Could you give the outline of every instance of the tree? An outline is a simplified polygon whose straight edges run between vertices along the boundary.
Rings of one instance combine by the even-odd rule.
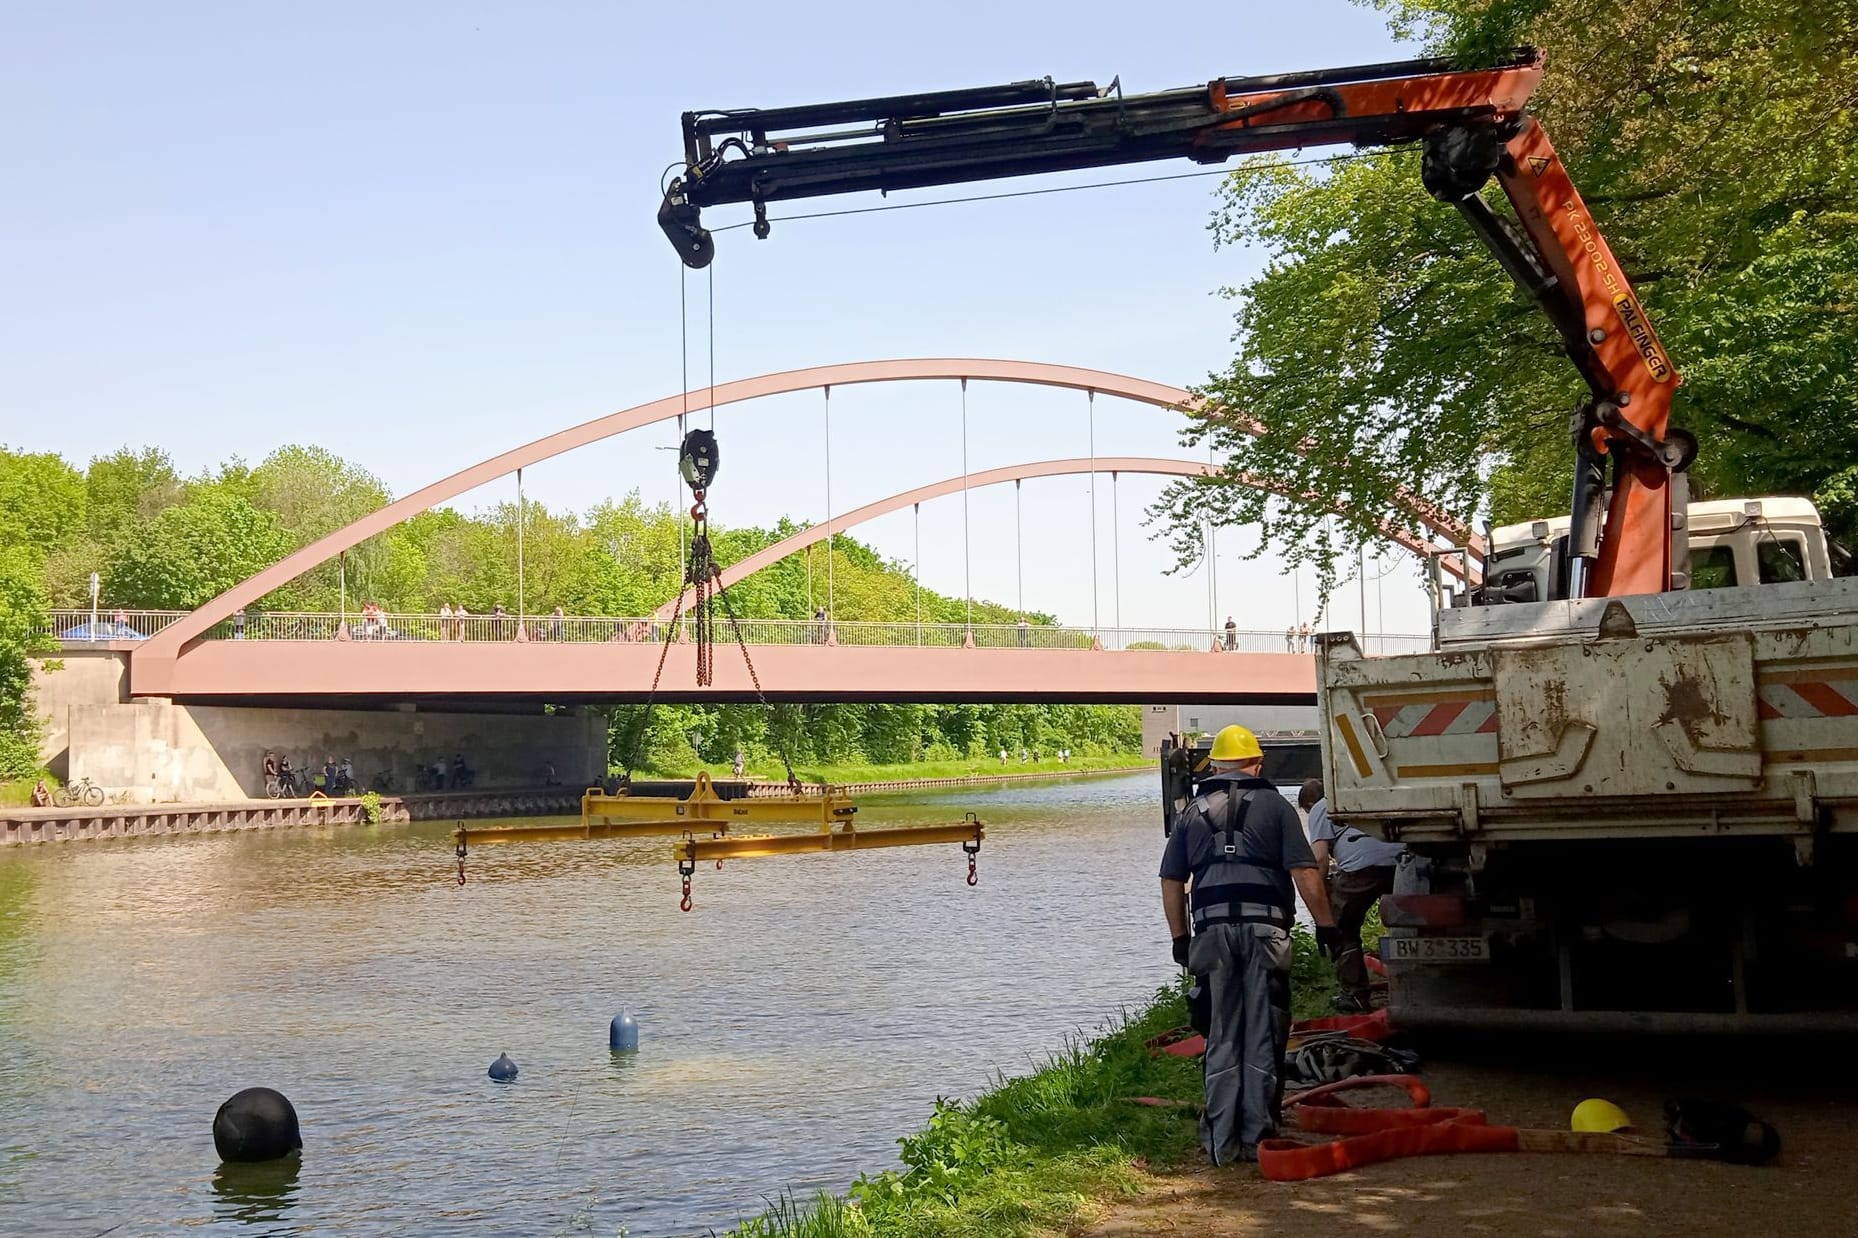
[[[56,648],[45,634],[50,628],[49,602],[42,580],[40,562],[30,550],[18,546],[0,549],[0,779],[28,776],[39,767],[40,719],[31,702],[32,656]]]
[[[137,525],[145,524],[181,499],[182,482],[166,452],[152,447],[136,451],[126,446],[109,455],[92,459],[85,474],[89,537],[98,545],[108,546]]]
[[[0,447],[0,549],[25,546],[42,555],[85,527],[86,499],[83,479],[63,458],[51,453],[21,453]]]
[[[1673,421],[1700,434],[1704,449],[1691,476],[1694,493],[1818,492],[1835,532],[1858,536],[1858,492],[1840,477],[1858,450],[1858,121],[1842,101],[1858,92],[1858,12],[1851,7],[1671,0],[1655,13],[1611,0],[1382,0],[1400,30],[1422,35],[1429,50],[1475,57],[1525,41],[1549,48],[1548,72],[1532,103],[1641,295],[1684,379]],[[1571,466],[1565,417],[1586,394],[1547,320],[1519,294],[1451,209],[1429,199],[1419,182],[1416,151],[1401,148],[1322,168],[1262,160],[1228,179],[1212,227],[1218,244],[1261,246],[1270,260],[1261,276],[1223,292],[1238,304],[1236,359],[1201,390],[1212,409],[1186,436],[1228,460],[1216,480],[1171,483],[1156,511],[1184,562],[1197,558],[1201,520],[1257,521],[1288,563],[1314,563],[1323,576],[1344,542],[1385,543],[1370,523],[1393,509],[1393,488],[1402,485],[1461,518],[1526,519],[1565,507]],[[1346,517],[1266,497],[1236,484],[1246,471],[1294,480],[1347,505]],[[1255,439],[1229,419],[1237,411],[1271,427]]]
[[[196,487],[185,502],[160,513],[139,539],[119,545],[108,566],[107,586],[112,602],[145,608],[193,609],[284,556],[291,548],[290,540],[269,513],[259,511],[243,498],[211,485]]]

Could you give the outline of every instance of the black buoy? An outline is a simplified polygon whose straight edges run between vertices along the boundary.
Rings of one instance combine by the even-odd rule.
[[[514,1080],[518,1074],[518,1066],[504,1053],[490,1065],[488,1072],[490,1078],[495,1081],[506,1082]]]
[[[216,1114],[213,1125],[214,1143],[223,1162],[254,1163],[276,1160],[302,1149],[298,1117],[290,1101],[275,1089],[255,1087],[239,1091],[223,1103]]]

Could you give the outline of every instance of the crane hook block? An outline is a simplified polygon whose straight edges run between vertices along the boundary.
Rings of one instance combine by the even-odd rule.
[[[712,233],[701,225],[699,207],[689,201],[682,191],[682,181],[674,181],[657,212],[658,223],[686,266],[697,270],[709,266],[715,255]]]
[[[712,430],[696,429],[687,433],[680,448],[679,467],[683,479],[694,491],[701,492],[708,489],[719,468],[719,455],[716,440]]]

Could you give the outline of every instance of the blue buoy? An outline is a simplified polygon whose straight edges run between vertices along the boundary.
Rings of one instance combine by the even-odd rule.
[[[217,1111],[213,1125],[215,1147],[223,1162],[253,1163],[277,1160],[302,1149],[298,1118],[289,1100],[274,1089],[258,1087],[241,1090],[228,1099]]]
[[[637,1051],[639,1032],[637,1023],[629,1011],[622,1010],[611,1022],[609,1032],[609,1040],[610,1048],[615,1051]]]
[[[518,1067],[505,1053],[500,1055],[489,1067],[488,1074],[491,1079],[500,1082],[506,1082],[514,1080],[518,1074]]]

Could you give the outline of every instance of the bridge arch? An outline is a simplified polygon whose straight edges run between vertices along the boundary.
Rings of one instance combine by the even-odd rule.
[[[1205,461],[1150,457],[1085,457],[1032,462],[961,475],[895,494],[833,517],[829,524],[816,524],[800,530],[722,569],[721,582],[724,589],[806,548],[882,516],[937,498],[995,485],[1038,478],[1099,473],[1187,477],[1207,475],[1215,470]],[[1241,481],[1250,487],[1301,500],[1320,503],[1320,498],[1258,475],[1245,474]],[[1392,541],[1424,557],[1429,544],[1385,519],[1379,522],[1380,532]],[[682,597],[665,602],[655,613],[656,618],[667,619],[677,607],[689,607],[694,597],[688,589]],[[1441,563],[1454,574],[1462,571],[1457,563],[1443,558]]]
[[[1082,367],[997,359],[931,358],[846,363],[805,368],[743,379],[666,397],[587,421],[504,452],[419,489],[314,542],[229,589],[141,644],[132,665],[133,690],[142,695],[158,695],[185,646],[237,611],[335,556],[411,517],[515,471],[630,430],[719,406],[815,388],[879,382],[951,379],[1019,383],[1094,392],[1164,408],[1199,409],[1202,403],[1184,388]],[[1416,495],[1403,495],[1403,506],[1427,530],[1457,544],[1481,545],[1469,529]],[[1253,434],[1263,433],[1263,425],[1246,418],[1244,425]]]

